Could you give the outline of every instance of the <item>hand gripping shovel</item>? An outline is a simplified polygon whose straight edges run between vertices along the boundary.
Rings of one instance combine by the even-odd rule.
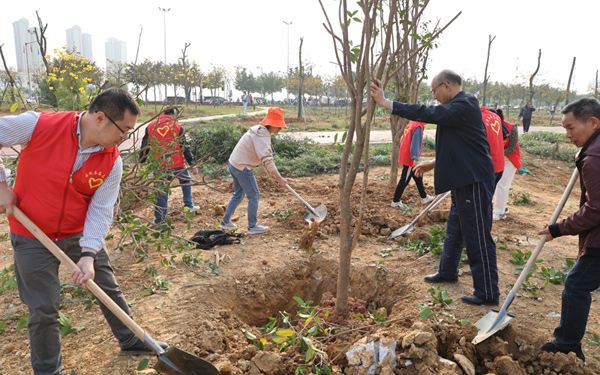
[[[414,224],[425,214],[426,214],[432,210],[444,199],[452,192],[448,191],[443,195],[437,195],[433,201],[410,223],[394,231],[389,235],[389,239],[393,239],[401,235],[405,234],[409,232],[414,228]]]
[[[508,325],[511,321],[515,319],[515,316],[508,314],[507,310],[513,301],[517,292],[518,292],[530,271],[547,239],[547,235],[545,233],[539,240],[537,245],[530,257],[528,261],[507,297],[499,312],[491,310],[477,322],[475,324],[478,329],[478,335],[471,341],[475,345],[487,339]],[[554,212],[548,225],[554,224],[561,212],[571,192],[579,174],[577,169],[575,169],[559,203]]]
[[[140,339],[150,348],[155,352],[158,357],[158,361],[154,368],[158,371],[168,375],[219,375],[219,371],[210,363],[191,354],[171,346],[165,351],[139,326],[92,280],[88,280],[86,283],[87,288],[105,305]],[[55,256],[71,271],[79,267],[53,242],[18,208],[14,206],[13,211],[15,217]]]
[[[313,208],[294,191],[288,183],[286,186],[304,205],[308,208],[309,212],[308,214],[304,216],[304,220],[311,224],[313,217],[315,222],[322,222],[325,218],[327,214],[327,208],[320,202]]]

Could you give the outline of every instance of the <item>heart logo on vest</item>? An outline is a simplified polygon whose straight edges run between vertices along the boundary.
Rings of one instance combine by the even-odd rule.
[[[98,179],[92,177],[88,180],[90,188],[93,189],[98,187],[105,181],[101,178],[98,178]]]
[[[170,127],[167,125],[157,128],[157,132],[163,137],[166,135],[169,130]]]
[[[497,120],[496,120],[490,125],[493,131],[497,134],[499,134],[501,126],[499,121]]]

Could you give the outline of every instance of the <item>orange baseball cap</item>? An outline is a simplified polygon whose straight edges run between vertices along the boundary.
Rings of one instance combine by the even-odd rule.
[[[267,115],[260,123],[262,125],[283,128],[287,128],[286,124],[285,124],[283,112],[281,108],[275,107],[271,107],[273,108],[269,108]]]

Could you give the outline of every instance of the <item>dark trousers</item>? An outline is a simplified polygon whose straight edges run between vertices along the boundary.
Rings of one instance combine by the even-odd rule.
[[[523,124],[524,133],[527,133],[529,131],[531,120],[531,118],[522,118]]]
[[[554,332],[556,346],[561,350],[566,351],[574,351],[581,347],[581,341],[584,336],[590,308],[592,299],[591,293],[600,287],[600,258],[583,256],[576,263],[569,273],[565,281],[565,287],[562,294],[562,303],[560,323]]]
[[[406,187],[410,181],[411,177],[415,182],[421,198],[426,198],[427,194],[425,190],[422,177],[416,177],[414,174],[414,170],[404,164],[400,179],[396,188],[393,200],[393,202],[399,202],[401,198]],[[410,176],[407,170],[410,168]]]
[[[22,236],[11,233],[11,240],[14,251],[14,260],[15,272],[20,298],[28,307],[29,313],[27,327],[29,335],[32,367],[36,375],[60,375],[64,373],[60,342],[61,341],[58,320],[58,312],[60,301],[60,291],[61,283],[58,276],[59,260],[36,239]],[[97,255],[94,266],[95,270],[94,282],[130,316],[130,310],[115,278],[108,255],[105,250],[100,250]],[[122,322],[100,302],[101,310],[120,346],[126,348],[134,344],[138,338]],[[74,262],[78,262],[80,257],[81,249],[79,245],[80,234],[55,242]]]
[[[446,235],[438,271],[441,277],[449,279],[454,278],[458,275],[458,267],[464,244],[466,248],[473,279],[474,295],[479,298],[486,300],[499,297],[497,261],[496,256],[496,247],[491,234],[492,218],[491,202],[494,191],[495,181],[492,179],[488,181],[476,183],[451,190],[451,196],[452,202],[446,225]]]

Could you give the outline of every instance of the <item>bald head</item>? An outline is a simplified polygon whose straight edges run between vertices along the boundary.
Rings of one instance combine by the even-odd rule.
[[[434,98],[438,100],[442,104],[446,104],[456,96],[460,92],[463,90],[461,88],[462,80],[460,76],[454,72],[450,70],[443,70],[434,77],[431,84],[431,91],[434,95]]]
[[[434,83],[439,83],[446,82],[460,86],[462,85],[462,80],[460,76],[452,70],[446,69],[447,70],[443,70],[436,75],[433,79]]]

